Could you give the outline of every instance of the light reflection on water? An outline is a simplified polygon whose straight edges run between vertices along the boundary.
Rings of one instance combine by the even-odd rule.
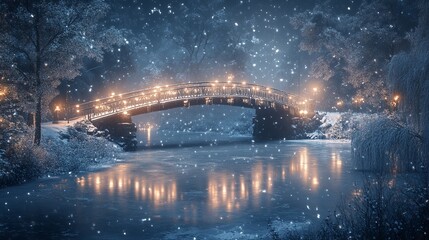
[[[91,192],[91,190],[97,195],[101,195],[107,197],[133,197],[135,201],[140,201],[149,202],[152,207],[157,208],[161,205],[166,205],[174,203],[177,199],[177,190],[176,181],[174,180],[163,181],[161,180],[143,176],[138,176],[134,175],[128,171],[130,166],[128,165],[117,166],[119,171],[110,171],[106,174],[105,172],[99,172],[90,174],[86,177],[81,177],[76,180],[81,191],[86,192]]]
[[[262,196],[272,195],[275,189],[291,182],[300,184],[302,188],[317,191],[320,185],[318,159],[310,153],[308,147],[301,147],[288,158],[284,158],[278,167],[274,160],[258,160],[251,162],[249,171],[241,171],[236,169],[215,171],[210,171],[207,175],[207,179],[205,183],[207,212],[217,217],[220,212],[235,213],[246,207],[257,208],[261,207]],[[145,202],[155,209],[164,208],[175,205],[177,201],[182,201],[179,187],[180,183],[175,175],[167,175],[169,171],[164,172],[160,170],[147,176],[143,172],[140,176],[132,172],[134,165],[130,164],[119,165],[114,171],[91,173],[76,180],[80,189],[86,192],[93,192],[104,197],[127,197],[122,199],[128,202],[130,197],[139,202]],[[342,162],[340,153],[332,151],[329,165],[330,175],[338,177],[342,174]],[[197,206],[191,205],[191,216],[197,217]],[[181,188],[186,191],[185,187]]]
[[[255,235],[267,231],[267,221],[278,218],[290,222],[322,221],[329,210],[333,211],[341,194],[360,194],[352,191],[356,175],[350,173],[350,145],[341,143],[298,141],[291,142],[237,143],[212,146],[208,145],[183,148],[166,148],[148,149],[124,155],[124,162],[112,167],[89,173],[80,173],[76,176],[63,176],[58,178],[39,180],[0,192],[0,199],[4,205],[0,210],[0,239],[10,232],[27,239],[34,235],[28,234],[28,226],[34,226],[31,231],[39,236],[50,236],[54,231],[59,238],[94,239],[118,239],[125,235],[134,239],[164,239],[167,233],[177,237],[170,237],[166,239],[183,238],[191,239],[195,236],[208,239],[217,239],[211,234],[234,229]],[[193,233],[188,235],[180,235],[184,229]]]

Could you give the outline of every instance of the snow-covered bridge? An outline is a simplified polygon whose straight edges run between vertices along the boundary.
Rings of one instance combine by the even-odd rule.
[[[254,130],[253,134],[255,137],[272,139],[279,138],[288,138],[293,134],[292,123],[292,119],[308,116],[312,116],[314,111],[311,102],[301,99],[297,96],[281,90],[255,84],[231,82],[205,82],[178,84],[173,85],[159,86],[121,94],[113,94],[107,97],[88,102],[75,106],[75,113],[86,118],[99,128],[108,129],[119,137],[124,138],[124,134],[130,133],[131,116],[181,107],[187,107],[195,105],[208,105],[217,104],[243,107],[256,109],[256,114],[253,120],[254,124]]]

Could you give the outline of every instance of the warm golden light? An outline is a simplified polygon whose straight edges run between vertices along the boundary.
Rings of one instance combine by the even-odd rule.
[[[312,185],[315,186],[319,185],[319,181],[317,177],[313,177],[312,181]]]
[[[57,104],[57,107],[56,105],[54,111],[58,112],[59,110],[60,112],[60,108]]]
[[[395,95],[394,97],[394,101],[396,101],[396,103],[399,99],[400,98],[399,95]]]
[[[308,113],[308,111],[306,110],[301,110],[298,112],[302,115],[307,115]]]

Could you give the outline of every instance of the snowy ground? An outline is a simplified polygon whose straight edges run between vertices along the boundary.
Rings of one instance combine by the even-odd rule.
[[[70,127],[72,127],[74,124],[83,120],[83,118],[77,118],[79,119],[70,120],[69,122],[65,121],[59,121],[56,123],[48,122],[42,123],[42,136],[45,137],[59,138],[60,134],[60,132],[67,132],[67,128]]]

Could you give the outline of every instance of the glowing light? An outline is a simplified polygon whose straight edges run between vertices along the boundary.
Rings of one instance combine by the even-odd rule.
[[[394,101],[398,101],[400,97],[399,95],[395,95],[394,97]]]
[[[317,92],[318,90],[317,86],[316,88],[315,86],[313,89],[313,92]]]
[[[56,105],[54,111],[58,112],[59,110],[60,112],[60,108],[57,104],[57,107]]]
[[[6,94],[6,88],[2,88],[4,89],[0,89],[0,96],[5,96]]]
[[[244,81],[243,80],[242,85],[246,85],[246,82]]]
[[[343,105],[343,101],[339,101],[335,104],[338,106],[342,106]]]
[[[306,110],[301,110],[298,112],[302,115],[307,115],[308,113],[308,111]]]
[[[319,181],[317,177],[313,177],[312,182],[313,185],[319,185]]]

